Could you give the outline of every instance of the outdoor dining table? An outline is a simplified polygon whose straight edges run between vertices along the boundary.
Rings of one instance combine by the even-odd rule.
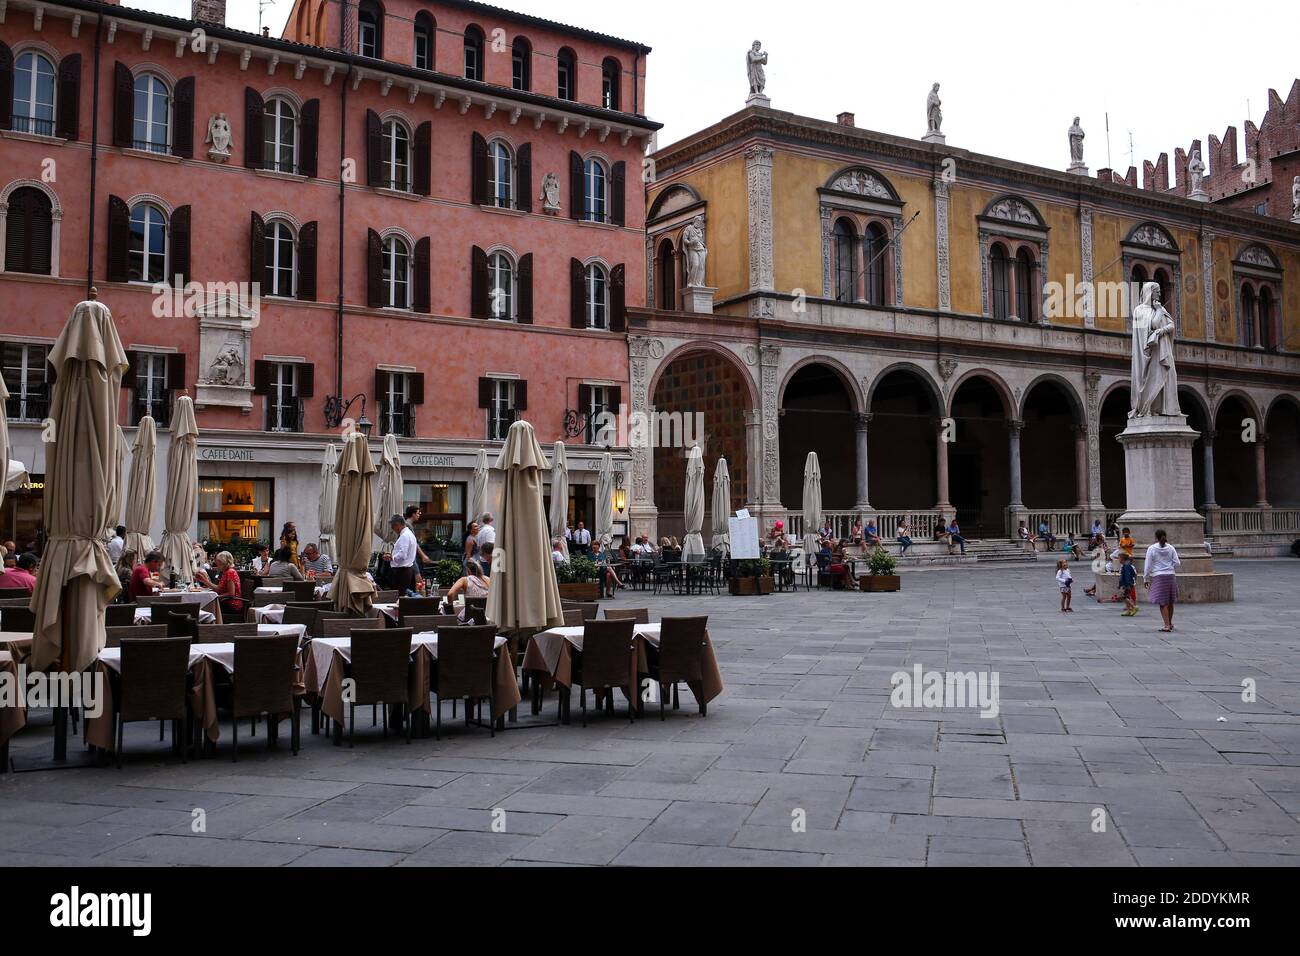
[[[134,619],[135,625],[149,625],[153,623],[152,610],[153,605],[136,608]],[[202,624],[207,624],[218,623],[214,613],[200,609],[198,622]],[[166,608],[166,602],[161,606]]]
[[[192,643],[189,652],[189,672],[192,679],[191,694],[191,709],[209,741],[215,743],[220,736],[216,702],[214,664],[233,676],[235,647],[233,642]],[[88,744],[109,752],[115,751],[114,717],[115,712],[113,676],[121,673],[121,647],[101,649],[91,670],[103,675],[102,687],[103,703],[98,716],[87,716],[85,722],[85,739]],[[301,641],[305,634],[305,625],[258,625],[258,636],[293,634]],[[300,668],[295,684],[294,695],[303,694]]]
[[[522,665],[523,670],[543,673],[558,684],[566,688],[571,687],[573,655],[582,651],[584,626],[554,628],[534,634],[528,644]],[[639,682],[641,675],[649,673],[649,662],[658,655],[661,624],[638,624],[634,627],[634,639],[629,651],[628,682],[622,689],[630,701],[640,701]],[[723,683],[711,641],[706,632],[702,668],[703,681],[689,685],[698,702],[707,704],[723,691]]]
[[[351,659],[352,638],[348,637],[313,638],[302,650],[304,683],[307,694],[319,699],[321,711],[341,728],[344,720],[343,682]],[[428,713],[429,707],[432,668],[437,662],[438,635],[436,631],[413,633],[411,648],[411,665],[408,675],[407,703],[411,713]],[[493,719],[498,720],[519,704],[521,696],[509,652],[501,653],[508,643],[505,637],[497,636],[494,643],[493,694]]]
[[[0,632],[0,651],[8,651],[16,663],[22,663],[30,654],[34,635],[30,632],[17,631],[15,632]]]
[[[15,692],[0,694],[0,774],[7,773],[9,766],[9,739],[26,725],[25,688],[21,680],[17,662],[9,651],[0,650],[0,681],[11,684]],[[5,638],[8,634],[0,634],[0,639]]]
[[[222,623],[218,594],[214,591],[205,589],[196,590],[182,589],[173,590],[165,589],[155,594],[170,597],[179,596],[180,603],[197,603],[205,610],[209,610],[213,615],[215,623]],[[159,602],[165,606],[167,602]]]
[[[254,589],[254,594],[277,594],[285,592],[283,586],[259,586]],[[314,593],[317,598],[322,598],[328,593],[329,589],[328,584],[319,584],[314,589]]]

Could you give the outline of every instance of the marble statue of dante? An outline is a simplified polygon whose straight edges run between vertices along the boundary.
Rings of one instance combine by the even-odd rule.
[[[1292,192],[1293,212],[1293,219],[1300,220],[1300,175],[1293,178]]]
[[[1085,134],[1080,125],[1080,117],[1076,116],[1070,129],[1068,134],[1069,138],[1071,162],[1075,164],[1081,164],[1083,161],[1083,142]]]
[[[1190,182],[1190,189],[1192,193],[1197,193],[1202,191],[1202,184],[1203,178],[1206,168],[1201,158],[1199,150],[1193,150],[1188,162],[1187,170]]]
[[[707,248],[705,242],[704,223],[702,217],[696,216],[684,230],[682,241],[686,256],[687,274],[687,285],[691,287],[702,287],[705,283],[705,269],[707,254]]]
[[[233,133],[225,113],[218,113],[210,118],[205,143],[210,143],[213,148],[212,152],[219,155],[229,155]]]
[[[751,96],[764,94],[765,86],[765,72],[763,68],[768,62],[768,54],[761,49],[761,41],[755,40],[746,56],[747,70],[750,92]]]
[[[937,133],[941,132],[942,117],[941,102],[939,95],[940,83],[934,83],[927,99],[927,129],[929,133]]]
[[[1140,303],[1132,312],[1131,417],[1142,417],[1153,415],[1180,415],[1174,354],[1175,325],[1171,315],[1162,305],[1160,285],[1154,281],[1142,285]]]

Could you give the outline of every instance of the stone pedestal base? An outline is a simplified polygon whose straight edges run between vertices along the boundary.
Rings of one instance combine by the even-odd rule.
[[[1155,541],[1155,530],[1165,530],[1169,542],[1178,550],[1181,565],[1178,571],[1179,601],[1191,603],[1231,601],[1233,597],[1232,573],[1215,571],[1212,557],[1205,548],[1205,518],[1193,508],[1192,447],[1199,433],[1187,426],[1185,415],[1131,418],[1127,428],[1117,437],[1125,451],[1128,510],[1118,519],[1119,526],[1129,528],[1136,543],[1133,558],[1139,578],[1143,575],[1146,548]],[[1114,591],[1119,575],[1098,572],[1099,594],[1104,598]]]
[[[714,297],[717,288],[698,286],[687,286],[683,291],[683,300],[682,305],[683,311],[695,313],[712,314]]]
[[[940,145],[946,145],[946,137],[940,132],[929,132],[922,137],[922,142]]]
[[[1089,176],[1089,169],[1084,163],[1080,162],[1078,163],[1071,163],[1067,170],[1068,173],[1078,175],[1085,176]]]
[[[771,103],[770,98],[760,93],[753,93],[748,96],[745,103],[746,107],[754,106],[770,108]]]
[[[1210,198],[1207,192],[1203,188],[1190,193],[1189,198],[1194,201],[1209,202]]]

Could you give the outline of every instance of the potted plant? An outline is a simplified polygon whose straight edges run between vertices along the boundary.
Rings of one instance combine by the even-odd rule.
[[[461,562],[453,559],[443,559],[436,562],[432,567],[432,574],[440,588],[450,588],[463,574]]]
[[[769,559],[741,559],[731,563],[731,575],[728,581],[729,594],[740,595],[768,594],[773,592],[775,584]]]
[[[556,565],[557,580],[561,599],[589,602],[599,600],[601,596],[600,571],[595,562],[587,557],[572,554],[569,561]]]
[[[901,578],[895,573],[897,560],[883,548],[878,546],[871,554],[868,561],[868,574],[859,576],[859,589],[864,592],[893,592],[901,590]]]

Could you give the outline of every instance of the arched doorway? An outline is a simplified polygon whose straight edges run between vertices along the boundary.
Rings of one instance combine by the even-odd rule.
[[[749,467],[746,451],[746,413],[752,406],[750,390],[742,372],[732,360],[716,351],[701,349],[686,352],[672,359],[661,371],[653,391],[651,404],[659,419],[654,429],[653,470],[654,501],[658,511],[659,534],[683,538],[685,531],[683,515],[686,459],[691,444],[698,443],[703,448],[705,467],[705,516],[704,537],[707,543],[710,536],[712,484],[718,458],[726,457],[731,481],[731,514],[745,502]],[[665,441],[673,430],[681,440]]]
[[[1024,423],[1021,440],[1023,494],[1026,507],[1031,511],[1067,510],[1086,505],[1086,494],[1080,494],[1079,467],[1077,445],[1082,418],[1077,402],[1062,382],[1045,378],[1033,386],[1025,397],[1023,417]]]
[[[1226,398],[1221,404],[1215,417],[1214,465],[1215,469],[1215,498],[1222,508],[1252,508],[1257,502],[1256,460],[1255,444],[1244,440],[1248,433],[1243,421],[1250,420],[1256,422],[1255,431],[1259,431],[1258,419],[1249,404],[1239,396],[1232,395]]]
[[[1007,428],[1009,411],[1001,393],[989,379],[974,375],[960,383],[952,397],[950,415],[956,424],[953,442],[948,445],[950,499],[965,535],[975,538],[1006,536],[1006,507],[1011,498],[1009,443]]]
[[[677,290],[676,257],[671,239],[665,238],[660,242],[656,267],[658,281],[657,304],[660,309],[667,310],[677,310]]]
[[[1100,496],[1105,511],[1109,513],[1121,513],[1127,508],[1125,452],[1117,437],[1127,426],[1132,397],[1127,385],[1117,387],[1108,394],[1102,404],[1099,415],[1099,463],[1101,483]]]
[[[798,369],[787,382],[780,403],[780,423],[779,427],[781,499],[786,506],[796,510],[802,507],[803,473],[808,452],[817,451],[822,477],[822,504],[826,511],[846,511],[852,509],[856,501],[856,440],[855,401],[841,375],[827,364],[811,363]]]
[[[1291,398],[1275,401],[1267,417],[1266,475],[1267,499],[1274,508],[1286,508],[1291,509],[1300,507],[1300,407]]]
[[[894,369],[878,380],[871,393],[869,410],[872,415],[868,435],[869,488],[872,506],[884,510],[930,510],[938,499],[936,467],[936,430],[942,414],[933,390],[918,372],[908,369]]]

